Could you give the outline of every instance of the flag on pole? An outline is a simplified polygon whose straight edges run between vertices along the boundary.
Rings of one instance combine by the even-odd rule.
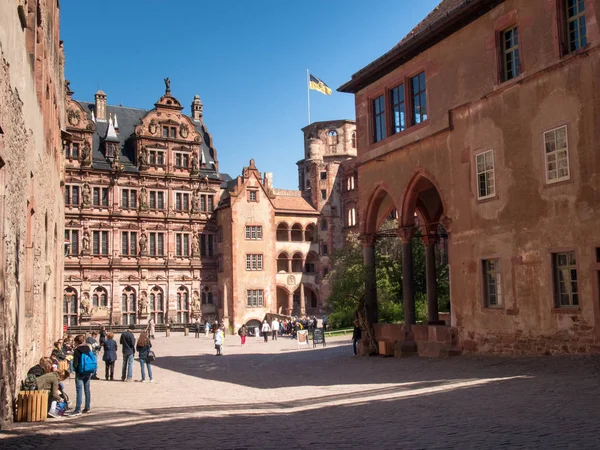
[[[311,74],[310,73],[309,89],[314,90],[316,90],[326,95],[331,95],[332,91],[323,81],[316,77]]]

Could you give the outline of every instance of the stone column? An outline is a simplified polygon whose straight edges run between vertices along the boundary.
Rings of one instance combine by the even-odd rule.
[[[300,314],[303,315],[306,313],[305,296],[303,283],[300,283]]]
[[[375,264],[376,266],[375,249],[375,235],[363,235],[361,238],[363,246],[363,260],[365,268],[365,306],[367,319],[369,323],[378,323],[377,299],[376,282]]]
[[[292,262],[293,258],[288,256],[287,262],[288,264],[288,273],[292,273]]]
[[[292,315],[293,313],[293,297],[294,293],[292,292],[288,292],[288,296],[287,313],[288,315]]]
[[[223,319],[224,321],[228,319],[228,292],[227,285],[225,282],[223,285],[223,300],[222,298],[223,304]]]
[[[435,325],[439,324],[438,306],[437,285],[436,263],[435,256],[435,247],[437,240],[437,234],[434,232],[423,238],[423,241],[426,247],[426,277],[427,293],[428,315],[428,324]]]
[[[416,323],[415,310],[415,299],[414,276],[413,256],[412,247],[412,239],[414,235],[414,230],[411,226],[407,228],[400,228],[399,232],[399,236],[402,241],[402,260],[403,282],[403,294],[404,316],[405,324],[411,325]]]
[[[291,235],[292,231],[291,228],[288,228],[287,233],[288,231],[288,241],[291,242],[292,240],[292,233]]]

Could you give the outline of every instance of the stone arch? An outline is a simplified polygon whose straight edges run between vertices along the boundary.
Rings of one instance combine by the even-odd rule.
[[[149,303],[150,317],[154,318],[155,323],[164,323],[165,319],[165,313],[166,309],[165,306],[166,302],[165,301],[164,291],[159,285],[154,285],[150,290],[149,299],[150,297]]]
[[[122,289],[121,300],[122,322],[124,324],[135,324],[138,310],[137,305],[137,299],[136,290],[132,286],[128,285]]]
[[[315,240],[317,235],[316,230],[316,226],[314,223],[310,223],[306,225],[305,230],[305,241],[308,242],[314,242]]]
[[[290,230],[289,226],[287,222],[280,222],[277,224],[276,231],[276,240],[279,241],[286,242],[290,240]]]
[[[391,190],[386,187],[382,182],[378,185],[377,185],[369,198],[364,216],[364,221],[360,221],[362,234],[374,235],[390,213],[392,210],[397,209],[398,202],[391,193]]]
[[[295,252],[292,257],[292,273],[301,273],[303,270],[303,264],[304,258],[301,252]]]
[[[288,303],[290,292],[287,286],[279,285],[279,283],[276,287],[277,314],[281,314],[286,312],[288,308]]]
[[[104,307],[108,307],[108,294],[107,289],[101,286],[97,286],[94,290],[92,294],[92,302],[91,307],[93,308]]]
[[[309,251],[306,257],[305,266],[305,273],[312,274],[317,273],[319,269],[318,265],[320,260],[318,255],[317,253],[313,251]]]
[[[79,297],[77,289],[71,286],[67,286],[64,290],[63,297],[63,325],[72,326],[76,326],[78,321],[79,311]]]
[[[291,228],[291,241],[296,242],[302,242],[304,239],[304,231],[302,225],[298,223],[294,223],[292,227]]]
[[[438,224],[444,215],[444,204],[446,204],[442,196],[439,185],[431,173],[422,168],[416,171],[404,191],[402,206],[400,210],[400,228],[415,226],[415,213],[420,218],[420,226],[430,228],[432,224]],[[431,230],[424,229],[425,233]]]
[[[290,260],[288,253],[284,251],[281,251],[277,257],[277,273],[288,273],[290,270],[289,264]]]

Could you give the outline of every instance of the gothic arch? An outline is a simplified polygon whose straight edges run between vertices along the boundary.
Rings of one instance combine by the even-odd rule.
[[[375,234],[383,222],[393,209],[397,209],[398,202],[391,193],[392,191],[384,184],[380,183],[375,188],[370,196],[365,211],[365,221],[361,221],[361,234]]]
[[[438,224],[444,215],[445,211],[444,204],[446,204],[442,197],[441,191],[437,182],[433,176],[425,169],[420,168],[416,171],[404,191],[401,213],[400,214],[400,227],[410,227],[415,225],[414,218],[415,214],[419,217],[421,226],[428,227]]]

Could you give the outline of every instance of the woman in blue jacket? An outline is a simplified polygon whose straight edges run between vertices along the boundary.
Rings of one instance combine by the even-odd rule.
[[[104,351],[103,356],[103,360],[105,363],[105,379],[113,381],[114,379],[114,366],[117,359],[117,344],[114,339],[114,332],[107,332],[106,339],[102,345]]]
[[[146,382],[145,377],[145,365],[148,371],[149,381],[152,382],[153,380],[151,366],[151,362],[148,357],[152,345],[150,341],[145,332],[142,332],[138,340],[136,347],[139,353],[139,360],[141,368],[141,382]]]

